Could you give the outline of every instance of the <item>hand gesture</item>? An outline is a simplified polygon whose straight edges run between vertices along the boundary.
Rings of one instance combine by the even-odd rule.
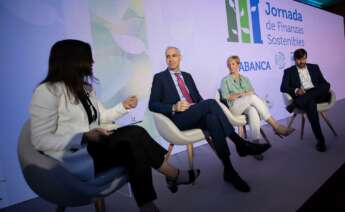
[[[301,96],[305,94],[305,89],[304,91],[303,87],[302,87],[298,89],[296,93],[298,95],[296,96]]]
[[[111,133],[112,135],[112,132],[108,130],[101,128],[97,128],[93,129],[85,133],[84,134],[87,139],[87,140],[92,141],[99,141],[102,137],[106,137],[110,135]]]
[[[125,109],[131,109],[136,107],[138,102],[138,100],[136,96],[132,96],[128,97],[126,100],[125,99],[122,103]]]
[[[173,111],[176,112],[182,112],[187,110],[191,106],[186,100],[183,100],[179,101],[175,104],[173,106]]]

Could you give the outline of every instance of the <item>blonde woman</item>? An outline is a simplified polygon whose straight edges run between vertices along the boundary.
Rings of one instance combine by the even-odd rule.
[[[226,100],[228,104],[230,111],[235,115],[239,115],[244,114],[248,116],[248,120],[251,132],[251,138],[254,142],[258,143],[261,139],[260,128],[260,120],[261,118],[271,125],[274,131],[277,135],[281,137],[290,135],[295,129],[285,127],[279,124],[270,113],[265,103],[256,95],[254,90],[248,78],[240,74],[239,70],[240,62],[240,58],[237,56],[230,56],[227,60],[227,64],[229,71],[229,75],[223,78],[221,84],[221,92],[222,98]]]

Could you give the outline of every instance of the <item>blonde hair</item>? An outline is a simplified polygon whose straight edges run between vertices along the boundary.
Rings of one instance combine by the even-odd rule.
[[[227,66],[231,60],[233,60],[238,64],[240,64],[240,60],[239,56],[235,55],[231,55],[233,56],[229,56],[227,60]]]

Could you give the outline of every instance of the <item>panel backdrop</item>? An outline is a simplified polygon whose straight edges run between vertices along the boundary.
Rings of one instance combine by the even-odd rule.
[[[0,5],[0,58],[2,78],[0,93],[2,101],[1,108],[1,130],[2,138],[0,142],[0,198],[0,208],[28,199],[35,196],[25,183],[20,171],[16,153],[17,140],[20,128],[28,116],[28,108],[33,90],[46,74],[49,50],[52,44],[58,40],[69,38],[80,39],[92,44],[95,62],[94,71],[99,81],[95,86],[98,94],[105,105],[112,106],[131,94],[140,98],[140,105],[119,123],[124,124],[139,120],[145,120],[142,124],[163,146],[168,145],[159,136],[155,129],[151,116],[147,109],[147,105],[153,74],[166,68],[164,51],[167,46],[175,46],[181,49],[183,56],[182,69],[192,74],[200,91],[204,98],[213,98],[220,85],[220,80],[227,75],[226,58],[230,55],[239,55],[241,59],[241,72],[251,80],[258,95],[266,100],[273,115],[279,119],[287,117],[279,89],[283,70],[293,64],[292,53],[296,48],[307,48],[309,62],[318,63],[326,78],[330,81],[338,99],[344,98],[344,80],[345,50],[343,18],[327,12],[288,0],[177,0],[173,1],[153,0],[114,0],[104,1],[64,0],[60,1],[48,0],[1,0]]]

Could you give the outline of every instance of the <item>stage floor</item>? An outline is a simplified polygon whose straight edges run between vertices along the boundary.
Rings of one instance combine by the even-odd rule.
[[[272,144],[272,148],[264,154],[264,161],[258,161],[251,157],[240,158],[237,154],[232,143],[228,142],[232,153],[231,158],[235,167],[243,178],[248,182],[252,189],[251,193],[241,193],[234,189],[231,184],[226,183],[222,177],[222,165],[208,145],[203,145],[195,149],[195,155],[194,166],[201,169],[201,175],[194,186],[180,186],[177,194],[171,194],[166,187],[165,178],[157,172],[153,173],[154,182],[158,196],[156,203],[162,212],[215,211],[219,212],[232,211],[239,212],[243,211],[250,212],[289,212],[296,211],[332,175],[345,161],[345,111],[345,100],[340,100],[327,114],[339,136],[334,136],[323,120],[321,120],[323,130],[327,143],[328,151],[324,153],[316,152],[315,147],[315,142],[308,120],[305,127],[304,139],[300,141],[300,130],[301,122],[299,116],[292,125],[297,129],[292,136],[282,139],[276,136],[268,126],[263,127]],[[106,198],[107,211],[138,211],[134,199],[118,192]],[[0,210],[2,212],[47,211],[54,211],[55,206],[39,198],[37,198]],[[185,151],[172,156],[171,163],[182,168],[188,168],[187,155]],[[90,205],[85,207],[68,208],[67,211],[83,212],[94,211],[94,207]],[[128,193],[126,185],[121,191]],[[288,120],[281,120],[281,124],[286,124]]]

